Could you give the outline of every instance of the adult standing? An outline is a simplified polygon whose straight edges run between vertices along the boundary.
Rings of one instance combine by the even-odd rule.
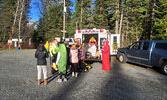
[[[57,39],[54,39],[50,46],[50,54],[51,60],[50,58],[51,64],[52,66],[56,64],[57,56],[57,54],[59,50],[58,43]],[[54,74],[56,72],[54,68],[51,67],[51,73]]]
[[[110,48],[108,43],[110,42],[107,41],[106,40],[105,45],[102,51],[102,70],[111,70],[110,61]]]
[[[67,81],[66,73],[67,59],[67,52],[65,44],[62,43],[61,45],[60,43],[58,55],[56,63],[57,67],[58,65],[58,70],[60,74],[60,79],[58,79],[58,82],[62,82],[62,77],[64,74],[64,81]]]
[[[42,84],[41,83],[41,73],[43,69],[44,79],[44,83],[46,86],[47,82],[47,63],[46,59],[48,56],[48,54],[45,48],[44,49],[44,45],[40,44],[40,45],[36,51],[35,54],[36,59],[37,57],[37,64],[38,78],[38,85]]]

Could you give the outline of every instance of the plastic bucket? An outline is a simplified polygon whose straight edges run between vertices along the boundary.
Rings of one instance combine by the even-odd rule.
[[[19,47],[16,47],[16,50],[19,50]]]

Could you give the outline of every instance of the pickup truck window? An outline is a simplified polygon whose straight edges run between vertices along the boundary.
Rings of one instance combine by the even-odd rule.
[[[155,47],[156,49],[160,49],[167,50],[167,43],[156,43]]]
[[[133,44],[130,48],[131,49],[140,49],[141,45],[141,42],[137,42]]]
[[[142,50],[143,49],[144,50],[148,50],[149,46],[149,42],[144,42]]]

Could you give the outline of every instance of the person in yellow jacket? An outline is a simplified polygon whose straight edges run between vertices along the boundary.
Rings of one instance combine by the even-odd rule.
[[[57,56],[59,50],[58,43],[57,39],[54,39],[53,44],[52,42],[49,48],[50,50],[49,49],[50,55],[50,59],[51,69],[52,67],[51,72],[53,75],[56,71],[54,70],[57,70],[56,64]]]

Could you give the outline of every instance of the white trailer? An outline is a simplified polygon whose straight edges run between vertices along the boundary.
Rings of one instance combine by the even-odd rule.
[[[110,30],[102,29],[97,29],[93,28],[95,29],[88,29],[80,30],[76,30],[76,32],[74,36],[75,40],[77,37],[80,41],[82,43],[88,44],[91,37],[94,37],[96,40],[97,44],[97,48],[98,50],[102,48],[102,44],[104,39],[107,39],[105,40],[109,41],[110,49],[110,55],[115,55],[117,54],[117,50],[120,46],[120,34],[112,34],[108,31]]]

